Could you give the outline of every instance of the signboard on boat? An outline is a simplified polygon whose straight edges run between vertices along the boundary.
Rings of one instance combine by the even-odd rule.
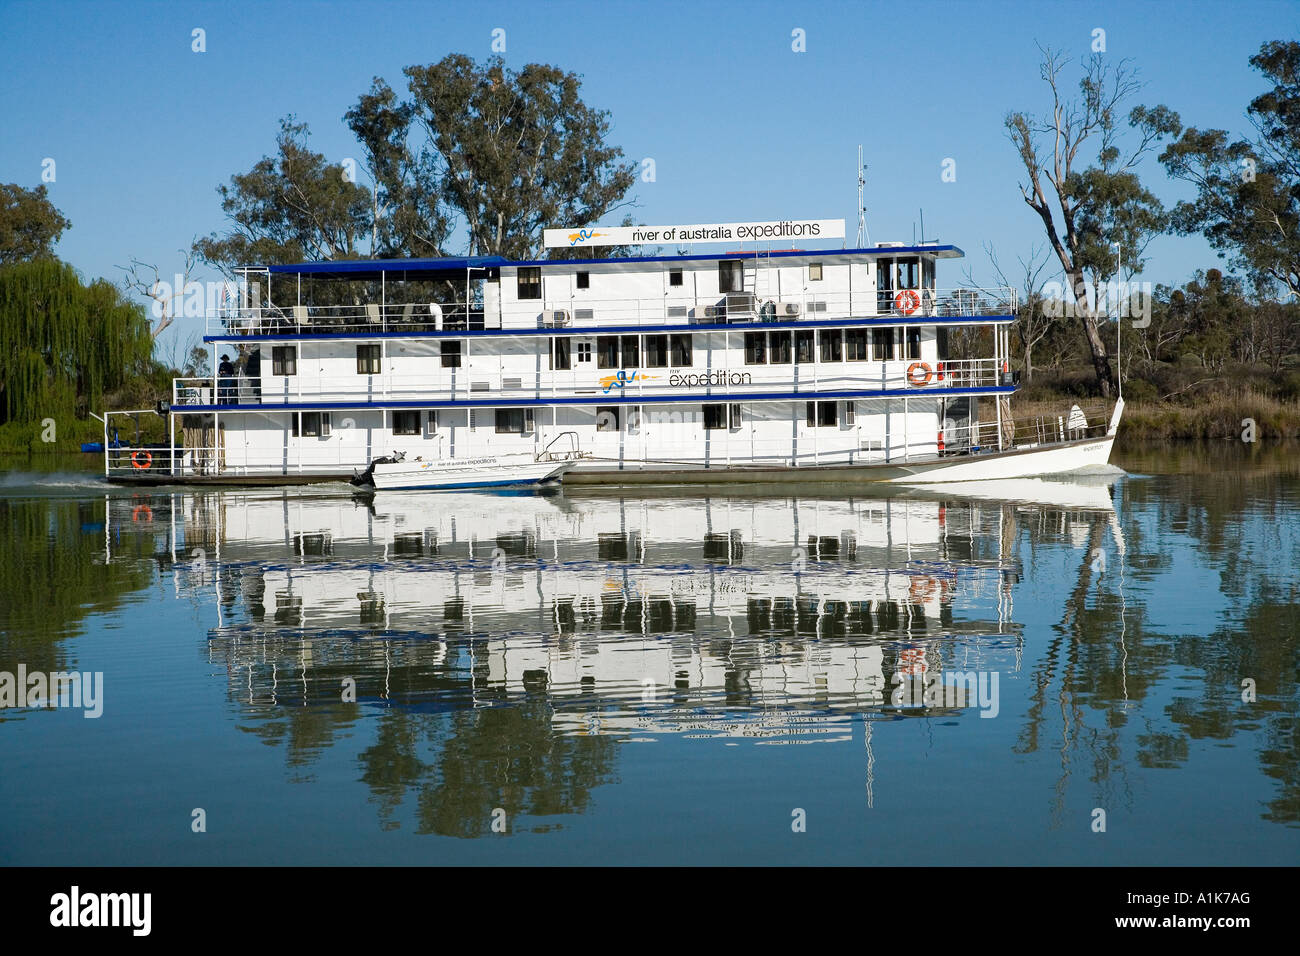
[[[841,239],[845,237],[845,219],[825,219],[654,226],[564,228],[544,230],[544,246],[548,248],[707,242],[752,242],[824,239]]]

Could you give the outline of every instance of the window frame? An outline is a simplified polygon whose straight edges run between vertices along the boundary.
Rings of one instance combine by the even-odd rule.
[[[378,375],[382,373],[383,349],[381,344],[369,343],[357,343],[356,348],[356,370],[358,375]]]
[[[703,428],[707,431],[724,430],[728,429],[729,416],[727,403],[707,403],[702,405]]]
[[[642,345],[645,368],[668,368],[670,351],[669,344],[669,338],[667,334],[646,334]]]
[[[590,290],[590,271],[577,271],[575,274],[575,289],[580,290]]]
[[[443,340],[439,347],[441,368],[462,368],[462,360],[465,351],[463,340]],[[448,352],[448,347],[453,350]]]
[[[818,361],[823,363],[842,362],[844,354],[843,349],[844,338],[842,329],[817,329]],[[829,344],[831,348],[827,348]]]
[[[272,375],[283,377],[297,376],[297,345],[292,345],[271,346],[272,358]]]
[[[619,433],[622,423],[621,407],[617,405],[610,406],[596,406],[596,433]],[[602,418],[605,414],[613,417],[613,426],[602,425]]]
[[[540,301],[542,297],[542,279],[540,266],[520,266],[517,270],[516,296],[519,301]]]
[[[399,409],[390,410],[390,432],[393,436],[412,437],[422,435],[422,417],[419,410]],[[399,431],[399,417],[403,423],[413,420],[415,425],[409,428],[403,427]]]
[[[670,336],[669,351],[670,365],[674,368],[693,368],[693,335],[689,333],[675,333]],[[681,363],[677,360],[679,356],[684,356],[686,361]]]

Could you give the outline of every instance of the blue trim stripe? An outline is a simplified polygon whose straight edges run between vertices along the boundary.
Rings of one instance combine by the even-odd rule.
[[[202,340],[207,343],[228,342],[333,341],[395,339],[425,339],[517,338],[535,336],[591,336],[608,334],[657,333],[688,333],[726,331],[779,331],[800,329],[916,326],[991,325],[1010,324],[1016,317],[1007,313],[999,315],[948,317],[928,316],[919,321],[901,317],[737,323],[727,324],[624,325],[587,328],[539,328],[412,332],[377,332],[299,333],[240,335],[205,335]]]
[[[272,414],[289,411],[326,411],[364,409],[391,409],[395,410],[457,408],[547,407],[625,405],[651,405],[693,403],[706,404],[781,401],[824,401],[855,398],[918,398],[942,396],[1012,394],[1017,386],[987,386],[983,387],[923,387],[912,391],[892,390],[839,390],[835,391],[737,394],[728,392],[708,394],[626,396],[610,395],[544,398],[540,399],[495,398],[483,399],[369,402],[312,402],[264,404],[171,405],[172,414],[190,414],[232,411],[236,412]]]

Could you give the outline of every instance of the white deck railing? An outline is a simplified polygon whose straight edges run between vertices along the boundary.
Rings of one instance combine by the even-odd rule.
[[[581,363],[578,369],[524,373],[504,371],[480,372],[469,366],[453,370],[434,366],[428,374],[313,374],[302,366],[293,377],[179,378],[173,380],[172,407],[215,404],[260,407],[311,402],[354,402],[363,403],[513,399],[585,398],[598,405],[602,397],[694,396],[735,401],[763,392],[807,393],[811,400],[818,392],[881,390],[917,395],[939,388],[990,387],[1001,383],[1000,365],[994,358],[926,364],[928,375],[918,367],[909,378],[910,360],[753,364],[719,368],[671,368],[601,369],[594,363]],[[698,376],[705,380],[696,385],[673,383],[674,377]]]
[[[362,303],[341,306],[289,305],[231,309],[207,317],[207,334],[269,337],[300,334],[354,335],[559,327],[597,331],[603,326],[720,325],[890,317],[904,324],[933,319],[954,319],[1015,314],[1018,295],[1013,287],[986,288],[889,290],[846,293],[819,293],[814,290],[763,294],[747,292],[698,297],[670,294],[632,299],[597,298],[579,294],[564,298],[509,303],[494,311],[458,303]]]

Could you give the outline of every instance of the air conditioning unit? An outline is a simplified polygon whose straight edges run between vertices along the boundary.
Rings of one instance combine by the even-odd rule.
[[[558,310],[547,310],[542,313],[543,326],[567,326],[571,324],[571,318],[567,310],[560,309]]]
[[[697,306],[695,311],[697,319],[714,319],[725,316],[725,307],[714,305],[709,305],[705,306]]]
[[[777,315],[781,317],[798,317],[801,312],[801,305],[797,302],[783,301],[777,303]]]

